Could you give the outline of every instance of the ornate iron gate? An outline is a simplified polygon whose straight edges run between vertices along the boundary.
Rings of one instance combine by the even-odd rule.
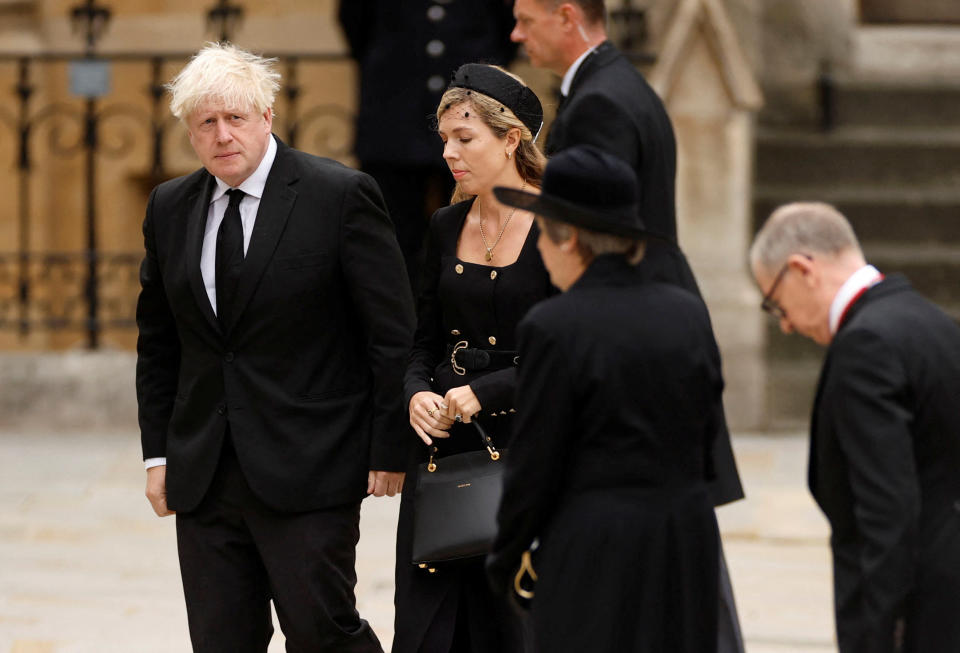
[[[6,180],[9,196],[0,206],[0,220],[13,235],[0,246],[0,329],[26,335],[38,330],[83,330],[87,347],[97,348],[103,329],[134,328],[134,308],[141,250],[111,251],[103,246],[100,221],[111,200],[99,177],[103,163],[135,153],[143,160],[130,166],[139,171],[142,198],[154,184],[196,167],[185,133],[166,108],[164,72],[176,69],[191,56],[185,52],[156,55],[130,53],[77,59],[62,55],[0,56],[0,156],[8,149],[14,174]],[[341,159],[348,157],[352,135],[352,115],[344,105],[321,102],[302,106],[301,99],[312,84],[322,89],[322,79],[303,71],[319,63],[347,63],[342,56],[286,55],[280,59],[285,78],[274,129],[290,146]],[[37,101],[42,81],[57,77],[65,66],[77,65],[78,61],[108,70],[121,64],[127,69],[142,69],[142,102],[114,98],[115,93],[70,99]],[[75,217],[83,220],[83,241],[68,250],[45,251],[34,244],[32,235],[41,216],[38,198],[48,198],[61,177],[75,184],[81,178],[78,215],[61,216],[61,224]],[[171,165],[171,160],[189,162],[185,165]],[[42,170],[44,165],[58,169],[53,172]]]

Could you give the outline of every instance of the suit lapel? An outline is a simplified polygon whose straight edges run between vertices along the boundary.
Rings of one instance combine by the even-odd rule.
[[[818,498],[817,481],[818,451],[819,426],[818,421],[818,416],[821,403],[824,399],[823,395],[825,383],[828,377],[831,360],[830,349],[828,349],[821,369],[812,410],[810,426],[810,447],[808,459],[808,486],[813,496]]]
[[[553,125],[561,124],[561,117],[566,106],[568,106],[572,97],[576,94],[578,88],[591,73],[593,69],[604,65],[616,57],[618,52],[609,41],[604,41],[595,48],[582,62],[571,83],[569,95],[561,97],[557,107]],[[562,147],[556,143],[556,134],[558,130],[552,125],[550,131],[547,135],[544,152],[548,155],[554,154]]]
[[[248,304],[277,246],[295,202],[297,194],[290,186],[299,176],[293,157],[288,147],[277,139],[278,147],[276,157],[268,177],[259,206],[255,223],[241,273],[230,322],[226,330],[228,335]]]
[[[220,332],[220,326],[207,294],[201,271],[201,253],[204,234],[209,208],[209,199],[212,194],[215,183],[213,175],[205,174],[204,181],[198,184],[194,193],[190,194],[186,200],[185,207],[187,214],[187,232],[185,256],[186,273],[196,301],[201,312],[216,331]]]
[[[618,53],[610,41],[604,41],[595,48],[583,61],[577,71],[571,83],[570,90],[568,98],[576,94],[578,88],[594,69],[605,65],[617,56]]]

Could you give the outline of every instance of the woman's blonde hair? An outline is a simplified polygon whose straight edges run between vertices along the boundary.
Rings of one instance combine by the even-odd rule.
[[[498,101],[482,93],[462,87],[451,87],[442,96],[436,115],[438,122],[446,112],[452,108],[465,103],[470,105],[471,109],[492,131],[497,138],[504,139],[512,127],[520,130],[520,141],[514,155],[515,166],[522,179],[530,186],[539,187],[546,164],[546,158],[534,141],[535,135],[511,110]],[[457,182],[452,195],[451,204],[473,197],[465,193]],[[509,75],[525,86],[522,79],[498,66],[490,66]]]
[[[174,116],[185,122],[202,103],[211,102],[231,109],[255,110],[259,115],[271,109],[280,85],[281,75],[275,69],[276,59],[261,57],[228,43],[207,43],[165,88],[171,93],[170,109]]]

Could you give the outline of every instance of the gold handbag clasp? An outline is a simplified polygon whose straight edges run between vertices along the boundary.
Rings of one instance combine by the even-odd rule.
[[[452,351],[450,359],[453,371],[460,376],[466,375],[466,369],[458,364],[456,360],[456,356],[457,352],[468,347],[468,343],[465,339],[461,341],[457,342]]]

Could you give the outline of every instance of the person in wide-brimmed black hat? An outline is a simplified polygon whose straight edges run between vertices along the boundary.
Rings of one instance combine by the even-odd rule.
[[[538,246],[553,282],[566,292],[537,304],[518,325],[517,423],[509,454],[497,538],[486,565],[493,585],[505,594],[512,589],[525,552],[538,540],[532,565],[537,577],[531,604],[533,628],[538,651],[562,652],[645,652],[698,653],[717,650],[718,530],[706,484],[713,474],[710,448],[722,415],[720,358],[704,304],[697,296],[675,286],[647,281],[633,263],[642,249],[645,228],[636,210],[636,181],[628,165],[591,146],[576,146],[560,153],[548,163],[540,194],[497,188],[499,201],[534,213],[541,230]]]
[[[564,152],[551,160],[544,174],[542,192],[538,193],[504,187],[493,190],[499,202],[536,214],[543,234],[538,245],[554,285],[565,291],[571,284],[597,256],[605,254],[623,254],[630,263],[637,263],[642,257],[646,229],[637,212],[637,184],[628,167],[619,159],[593,146],[583,145]]]

